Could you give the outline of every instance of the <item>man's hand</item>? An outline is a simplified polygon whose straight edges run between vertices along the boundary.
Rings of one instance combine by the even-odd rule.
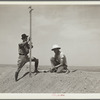
[[[29,42],[31,40],[30,36],[29,38]]]
[[[56,72],[56,70],[62,65],[60,64],[56,66],[53,66],[55,67],[51,69],[50,72]]]
[[[27,42],[30,42],[31,38],[29,36]]]
[[[33,47],[33,43],[29,41],[29,47],[30,45],[32,49]]]

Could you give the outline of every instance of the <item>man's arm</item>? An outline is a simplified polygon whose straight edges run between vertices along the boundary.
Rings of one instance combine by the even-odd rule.
[[[53,70],[57,68],[58,68],[63,65],[63,59],[61,59],[60,64],[58,64],[57,66],[53,66],[55,67],[51,69]]]
[[[57,68],[58,68],[63,65],[63,59],[61,59],[60,64],[54,67]]]
[[[30,44],[28,43],[27,47],[30,49]],[[31,48],[33,48],[32,42],[31,44]]]
[[[33,48],[32,41],[30,44],[30,36],[28,40],[29,41],[28,45],[29,43],[29,47],[30,49],[30,45],[31,43],[31,48]]]
[[[19,47],[23,47],[27,44],[29,43],[30,39],[30,37],[28,40],[19,44]]]
[[[29,43],[26,41],[24,42],[19,44],[20,49],[21,48],[25,46],[27,44],[25,43]]]

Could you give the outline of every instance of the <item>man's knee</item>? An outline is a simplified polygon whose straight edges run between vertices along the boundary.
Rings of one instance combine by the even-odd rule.
[[[39,59],[36,58],[35,62],[38,63],[39,63]]]
[[[39,59],[38,59],[34,57],[32,60],[33,61],[37,63],[39,62]]]
[[[64,69],[62,65],[61,68],[60,66],[57,70],[57,73],[61,73],[63,70]]]
[[[50,61],[53,61],[54,59],[54,57],[51,57]]]
[[[22,61],[16,65],[18,66],[17,72],[19,72],[25,64],[27,62],[24,61]]]
[[[56,61],[54,57],[53,56],[50,60],[52,65],[55,66],[59,64],[60,63]]]
[[[52,64],[55,60],[54,59],[54,57],[51,57],[50,61],[51,61]]]

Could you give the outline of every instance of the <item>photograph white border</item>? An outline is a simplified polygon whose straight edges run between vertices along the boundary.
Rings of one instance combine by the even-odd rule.
[[[82,93],[0,93],[0,99],[100,99],[100,93],[84,93],[86,94]],[[0,5],[100,5],[100,1],[0,1]]]

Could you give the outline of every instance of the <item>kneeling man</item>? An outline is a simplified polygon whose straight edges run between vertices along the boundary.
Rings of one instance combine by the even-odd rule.
[[[70,72],[67,67],[69,67],[67,65],[66,56],[60,51],[61,47],[57,45],[53,45],[52,49],[50,50],[54,51],[55,54],[54,57],[51,58],[51,63],[53,67],[51,70],[51,72],[55,72],[60,73],[66,71],[66,73],[69,73]]]

